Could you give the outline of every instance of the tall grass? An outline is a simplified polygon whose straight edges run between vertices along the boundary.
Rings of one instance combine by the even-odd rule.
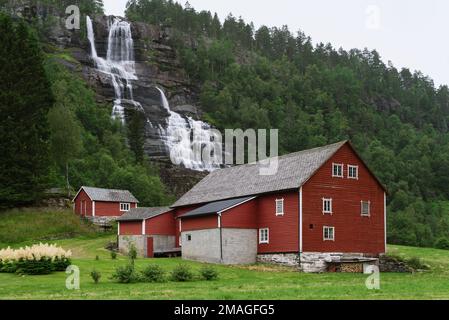
[[[71,238],[77,236],[82,236],[93,237],[98,235],[96,228],[89,223],[81,219],[69,210],[45,209],[14,209],[12,210],[0,212],[0,248],[10,245],[32,241],[38,241],[53,240]]]

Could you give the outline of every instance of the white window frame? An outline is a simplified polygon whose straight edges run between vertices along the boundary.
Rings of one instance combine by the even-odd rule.
[[[322,201],[322,209],[323,215],[329,214],[332,215],[333,213],[333,199],[331,198],[323,198]],[[330,206],[329,210],[326,210],[326,203],[329,202]]]
[[[333,163],[332,168],[332,177],[335,178],[344,178],[344,164]],[[335,172],[335,167],[337,167],[338,165],[341,169],[341,175],[336,175]]]
[[[284,216],[285,212],[284,205],[284,199],[276,199],[275,205],[276,215],[277,216]],[[281,204],[282,206],[282,212],[278,212],[278,204]]]
[[[269,244],[269,228],[261,228],[263,229],[259,229],[259,244]],[[266,239],[263,239],[262,235],[266,230]]]
[[[366,217],[370,217],[371,215],[371,201],[363,201],[362,199],[361,204],[361,216]],[[366,215],[363,210],[364,208],[364,204],[367,204],[368,206],[368,212]]]
[[[335,241],[335,227],[328,226],[324,226],[323,229],[323,241]],[[332,238],[328,237],[326,239],[326,231],[330,231],[328,230],[332,230]]]
[[[355,165],[348,165],[347,174],[348,179],[352,179],[357,180],[359,179],[359,166]],[[352,168],[353,169],[357,170],[356,171],[356,175],[357,176],[353,177],[350,176]]]
[[[120,203],[120,212],[129,212],[131,208],[131,204],[129,203]]]

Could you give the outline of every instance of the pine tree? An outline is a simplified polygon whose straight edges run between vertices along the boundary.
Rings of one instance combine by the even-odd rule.
[[[0,147],[0,206],[7,206],[17,204],[25,204],[35,201],[45,188],[45,180],[48,169],[48,134],[47,113],[53,102],[50,84],[46,76],[43,65],[43,56],[36,37],[22,20],[16,24],[8,17],[0,14]]]

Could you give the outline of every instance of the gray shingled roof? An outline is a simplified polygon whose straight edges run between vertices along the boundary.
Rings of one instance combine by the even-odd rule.
[[[176,202],[172,207],[177,207],[210,202],[240,197],[251,196],[266,193],[299,188],[301,186],[310,179],[312,175],[344,145],[349,141],[343,141],[338,143],[326,146],[294,153],[279,157],[278,173],[274,175],[259,175],[259,169],[265,167],[259,163],[237,166],[212,172]]]
[[[104,189],[99,188],[87,187],[83,186],[82,189],[88,194],[89,198],[93,201],[118,202],[140,203],[139,202],[130,191],[126,190],[122,190]]]
[[[240,198],[234,199],[215,202],[210,203],[206,205],[189,212],[179,217],[183,218],[199,216],[214,214],[216,214],[225,210],[243,203],[249,201],[249,200],[255,198],[253,197],[243,197],[245,198]]]
[[[147,208],[141,207],[143,208],[135,208],[126,213],[119,218],[118,221],[140,221],[152,218],[168,212],[172,210],[168,207],[159,207]]]

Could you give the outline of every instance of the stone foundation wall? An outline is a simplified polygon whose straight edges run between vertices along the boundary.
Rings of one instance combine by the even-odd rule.
[[[286,266],[295,267],[299,267],[299,254],[291,253],[293,254],[259,254],[257,257],[257,262],[262,263],[272,263]]]
[[[93,217],[90,216],[85,218],[96,225],[101,226],[109,225],[114,222],[119,218],[118,216],[116,217],[103,216]]]
[[[341,260],[348,259],[374,258],[372,256],[368,256],[364,254],[360,253],[327,253],[310,252],[301,254],[300,271],[307,273],[318,273],[327,272],[328,263],[335,262],[340,262]]]

